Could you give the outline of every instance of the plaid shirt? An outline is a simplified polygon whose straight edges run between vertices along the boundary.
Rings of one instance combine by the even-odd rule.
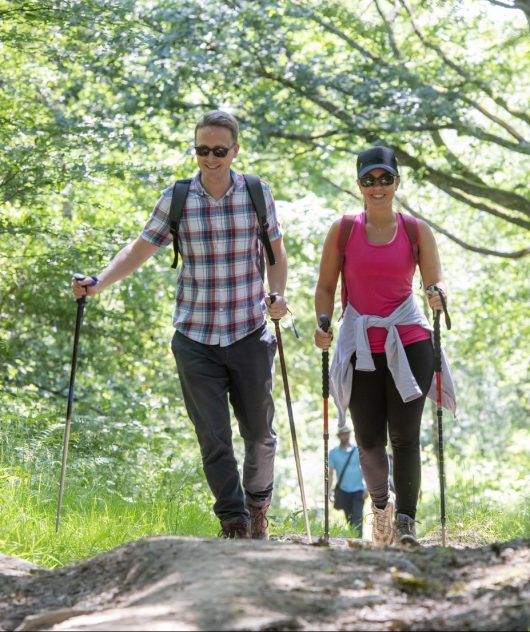
[[[172,322],[177,330],[194,341],[210,345],[228,346],[259,328],[265,320],[265,290],[261,274],[261,250],[263,246],[259,237],[259,224],[243,176],[231,171],[232,185],[221,199],[215,200],[204,189],[200,180],[200,172],[193,178],[180,220],[178,242],[182,263],[177,282],[176,305]],[[142,238],[156,246],[166,246],[172,242],[169,226],[169,214],[172,192],[171,186],[163,192],[142,232]],[[281,228],[276,215],[274,200],[267,184],[262,182],[266,202],[269,239],[273,241],[281,237]]]

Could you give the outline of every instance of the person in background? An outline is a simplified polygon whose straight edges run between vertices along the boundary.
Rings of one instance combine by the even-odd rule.
[[[377,546],[400,544],[417,545],[415,522],[421,475],[420,446],[420,426],[426,396],[436,400],[432,328],[415,299],[412,284],[417,262],[430,307],[434,310],[443,310],[442,300],[433,285],[446,295],[437,245],[433,233],[426,222],[394,211],[394,197],[400,184],[397,161],[393,149],[382,146],[375,146],[361,152],[357,160],[357,183],[364,202],[364,211],[356,215],[341,259],[339,238],[344,217],[335,221],[328,232],[321,257],[320,271],[315,294],[315,307],[318,324],[315,333],[315,345],[324,351],[330,347],[334,335],[331,328],[326,332],[321,329],[318,315],[325,314],[332,317],[338,278],[342,270],[347,300],[330,371],[330,390],[339,411],[339,427],[344,426],[346,410],[350,410],[363,474],[372,502],[372,541]],[[455,398],[449,368],[443,355],[443,405],[454,412]],[[387,434],[390,438],[393,460],[393,477],[396,498],[389,488],[389,460],[386,452]],[[412,226],[419,252],[417,259],[410,233]]]
[[[358,448],[350,443],[351,429],[345,426],[338,431],[339,445],[329,451],[329,486],[332,490],[335,471],[338,478],[333,500],[336,509],[343,509],[347,522],[355,529],[357,537],[362,538],[363,534],[363,511],[364,501],[368,494],[364,483],[360,466]]]

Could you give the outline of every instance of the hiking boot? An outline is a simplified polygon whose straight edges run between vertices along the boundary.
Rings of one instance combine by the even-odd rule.
[[[377,508],[372,502],[372,510],[373,514],[372,519],[372,541],[374,545],[379,547],[391,545],[393,540],[394,533],[393,532],[394,506],[395,505],[394,494],[391,492],[388,499],[386,507],[382,509]]]
[[[394,522],[394,540],[396,544],[415,546],[419,546],[419,543],[416,537],[415,520],[406,514],[397,513]]]
[[[240,520],[235,521],[231,521],[221,522],[221,529],[218,535],[220,537],[234,539],[250,539],[250,530],[249,525],[247,522]]]
[[[269,539],[268,525],[267,512],[270,505],[266,505],[261,507],[249,506],[248,509],[250,513],[251,522],[250,529],[252,539],[267,540]]]

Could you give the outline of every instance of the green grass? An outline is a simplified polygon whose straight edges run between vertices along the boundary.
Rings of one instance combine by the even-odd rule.
[[[530,499],[526,498],[512,505],[504,506],[489,502],[480,503],[471,495],[462,494],[460,489],[458,497],[449,495],[446,499],[446,531],[448,543],[472,546],[521,538],[530,538]],[[439,497],[432,497],[419,517],[423,520],[418,526],[418,536],[436,539],[441,539],[441,531]],[[426,511],[430,512],[425,516]]]
[[[29,561],[37,565],[52,568],[94,556],[127,542],[149,536],[168,535],[203,537],[217,537],[219,524],[207,501],[169,500],[163,497],[150,501],[127,502],[116,496],[94,493],[94,489],[70,485],[64,496],[58,533],[55,529],[56,505],[57,501],[56,482],[40,479],[36,484],[27,478],[3,484],[0,500],[0,512],[4,520],[0,537],[0,552]],[[285,513],[272,506],[270,513],[270,535],[281,536],[307,533],[302,511]],[[330,537],[353,536],[353,533],[338,514],[330,516]],[[315,511],[309,511],[312,538],[319,538],[323,533],[323,523]]]
[[[527,454],[525,440],[519,444],[515,443],[504,461],[494,462],[490,460],[478,459],[454,461],[449,463],[445,496],[446,512],[446,531],[449,542],[457,542],[464,545],[475,545],[520,538],[530,538],[530,475],[527,464]],[[440,497],[438,489],[429,494],[420,502],[418,518],[421,522],[418,526],[418,534],[423,537],[440,537],[441,532],[440,517]],[[437,478],[432,471],[432,479]]]
[[[59,530],[55,532],[56,497],[53,493],[53,486],[43,482],[34,487],[28,480],[4,487],[0,502],[0,511],[3,517],[2,532],[0,536],[0,551],[5,554],[22,558],[40,566],[52,568],[97,555],[129,541],[156,535],[172,535],[202,537],[216,537],[219,530],[219,523],[208,505],[201,502],[156,500],[148,502],[142,501],[131,503],[109,495],[91,495],[88,490],[80,488],[69,489],[63,501]],[[307,534],[302,511],[283,515],[271,509],[270,522],[270,533],[277,536],[299,534]],[[351,532],[343,520],[331,518],[330,537],[351,536]],[[319,538],[323,533],[323,524],[312,510],[310,516],[310,527],[313,538]]]
[[[26,478],[4,480],[1,487],[0,508],[3,523],[0,538],[0,553],[25,559],[40,566],[52,568],[97,555],[126,542],[149,536],[164,535],[215,537],[220,526],[210,507],[211,501],[207,493],[197,501],[185,497],[169,500],[162,495],[155,499],[129,502],[108,493],[98,493],[92,485],[88,488],[73,483],[68,487],[64,497],[59,532],[55,532],[56,493],[57,482],[41,478],[37,481]],[[527,496],[509,507],[492,500],[486,500],[476,487],[462,480],[448,488],[447,498],[447,535],[449,544],[478,545],[499,540],[530,537],[530,500]],[[270,513],[270,530],[272,535],[281,536],[307,533],[302,511],[286,512],[273,504]],[[439,539],[439,499],[435,494],[423,500],[420,506],[418,532],[421,537]],[[330,510],[330,537],[351,537],[353,534],[340,513]],[[310,510],[310,525],[313,539],[323,535],[322,515]]]
[[[73,424],[59,531],[55,533],[55,523],[63,432],[63,425],[55,423],[53,416],[34,412],[30,415],[5,415],[0,426],[0,514],[3,520],[0,535],[0,553],[22,558],[40,566],[52,568],[94,556],[126,542],[148,536],[165,535],[216,537],[221,527],[212,510],[213,499],[204,480],[198,448],[194,437],[185,443],[181,434],[145,428],[142,424],[129,424],[120,427],[120,446],[117,450],[108,434],[109,420],[101,418],[82,418]],[[292,504],[277,494],[270,511],[270,533],[278,536],[307,533],[302,511],[291,510]],[[340,514],[330,509],[330,533],[331,537],[353,535]],[[310,510],[311,534],[317,538],[323,534],[322,512]]]
[[[23,558],[36,564],[51,568],[96,555],[129,541],[147,536],[169,534],[203,536],[210,536],[217,532],[217,522],[212,514],[202,503],[190,501],[178,502],[162,498],[152,501],[127,502],[118,497],[106,494],[92,495],[89,490],[78,487],[70,488],[63,501],[59,530],[55,532],[55,521],[57,496],[52,485],[43,483],[36,488],[26,481],[4,488],[0,502],[0,509],[3,519],[0,547],[2,553]]]
[[[54,532],[62,436],[46,418],[36,416],[29,420],[5,419],[0,431],[0,514],[3,520],[0,535],[0,553],[22,558],[40,566],[52,568],[94,556],[126,542],[148,536],[165,535],[216,537],[220,526],[212,511],[213,500],[204,480],[195,441],[169,445],[167,435],[156,445],[154,438],[146,437],[142,426],[129,428],[129,447],[118,450],[100,438],[103,421],[86,422],[78,440],[71,446],[59,532]],[[448,544],[476,545],[519,538],[530,538],[530,476],[527,465],[528,435],[523,433],[502,461],[475,457],[468,462],[447,459],[446,511]],[[435,466],[427,464],[423,470],[424,486],[418,514],[418,536],[440,542],[440,509]],[[298,500],[284,497],[281,479],[269,514],[271,536],[306,535],[305,521]],[[343,516],[330,507],[330,537],[350,537],[354,535]],[[323,535],[323,506],[315,510],[310,502],[311,533],[314,539]],[[307,498],[319,498],[318,494],[309,493]]]

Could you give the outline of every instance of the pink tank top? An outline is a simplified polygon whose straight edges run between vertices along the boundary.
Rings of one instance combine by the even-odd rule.
[[[401,215],[397,213],[397,230],[392,240],[385,244],[372,244],[367,240],[365,226],[367,213],[363,212],[355,217],[351,233],[344,252],[344,270],[347,288],[348,302],[362,315],[367,314],[384,317],[392,313],[412,292],[412,286],[415,269],[415,263],[410,242]],[[417,325],[398,325],[397,329],[404,346],[430,338],[430,332]],[[369,327],[368,336],[372,353],[384,352],[387,330],[380,327]]]

